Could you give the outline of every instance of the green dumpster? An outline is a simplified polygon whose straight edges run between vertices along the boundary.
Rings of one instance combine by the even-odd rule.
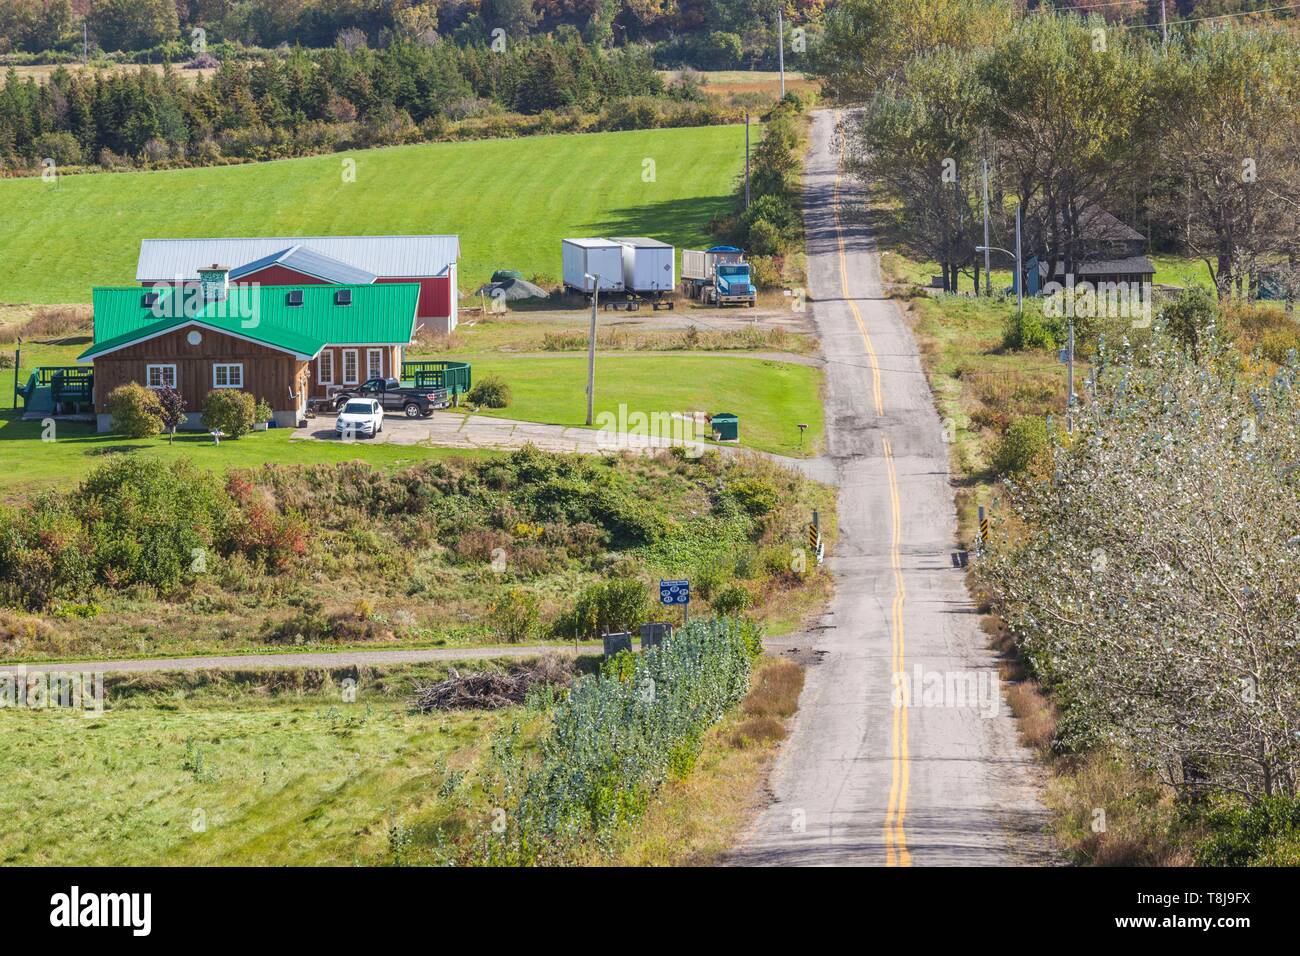
[[[738,418],[735,414],[727,412],[719,412],[710,417],[711,430],[716,440],[721,441],[738,441]]]

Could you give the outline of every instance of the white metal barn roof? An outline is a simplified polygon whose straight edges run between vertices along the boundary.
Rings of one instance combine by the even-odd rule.
[[[275,264],[336,284],[355,285],[373,283],[378,276],[368,271],[296,244],[279,252],[240,266],[230,271],[230,279],[237,279]]]
[[[271,259],[295,246],[381,277],[406,278],[434,276],[444,274],[459,257],[459,237],[452,235],[426,235],[422,236],[356,236],[183,239],[142,239],[137,269],[137,281],[173,281],[178,275],[184,280],[197,280],[197,268],[211,262],[242,266],[267,258]]]

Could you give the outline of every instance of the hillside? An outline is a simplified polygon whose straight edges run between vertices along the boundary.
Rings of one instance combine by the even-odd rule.
[[[727,126],[415,145],[248,165],[142,173],[65,176],[52,185],[37,179],[0,180],[0,207],[20,213],[0,236],[0,301],[44,303],[89,301],[91,286],[133,281],[139,240],[145,237],[203,237],[255,235],[458,233],[462,240],[460,287],[469,291],[500,267],[559,278],[559,239],[572,235],[651,235],[680,247],[705,242],[708,219],[726,209],[729,192],[744,162],[744,128]],[[355,160],[355,182],[343,181],[346,161]],[[643,181],[648,162],[653,161],[653,181]]]

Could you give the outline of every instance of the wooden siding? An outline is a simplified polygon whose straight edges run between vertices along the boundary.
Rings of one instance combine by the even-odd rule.
[[[106,397],[114,388],[132,381],[147,384],[147,366],[153,364],[172,364],[176,365],[177,387],[186,400],[187,411],[199,411],[212,386],[214,364],[243,363],[243,390],[267,401],[274,411],[297,411],[301,401],[290,397],[291,390],[299,396],[305,395],[309,363],[287,353],[209,329],[199,329],[203,342],[193,347],[186,340],[191,328],[181,328],[158,337],[133,344],[94,360],[96,412],[106,413]]]
[[[382,377],[400,378],[401,346],[382,345],[376,346],[357,345],[327,346],[317,358],[310,363],[310,396],[321,397],[327,395],[329,385],[320,381],[320,363],[327,353],[333,356],[333,386],[343,386],[343,352],[354,349],[357,353],[357,382],[352,384],[359,384],[368,378],[367,361],[367,353],[371,348],[381,349]]]

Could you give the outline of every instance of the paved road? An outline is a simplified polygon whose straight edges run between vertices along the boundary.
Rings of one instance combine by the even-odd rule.
[[[796,723],[772,775],[773,800],[732,858],[742,864],[976,865],[1051,861],[1034,758],[1019,744],[974,607],[950,558],[957,532],[946,446],[910,330],[881,287],[877,254],[866,228],[839,216],[856,187],[838,176],[834,113],[820,110],[815,117],[805,188],[810,296],[827,363],[827,419],[829,454],[840,470],[839,541],[830,562],[837,590],[828,613],[807,644],[822,660],[810,668]],[[893,707],[891,674],[915,675],[919,667],[924,679],[935,674],[948,682],[949,693],[915,694],[909,706]]]

